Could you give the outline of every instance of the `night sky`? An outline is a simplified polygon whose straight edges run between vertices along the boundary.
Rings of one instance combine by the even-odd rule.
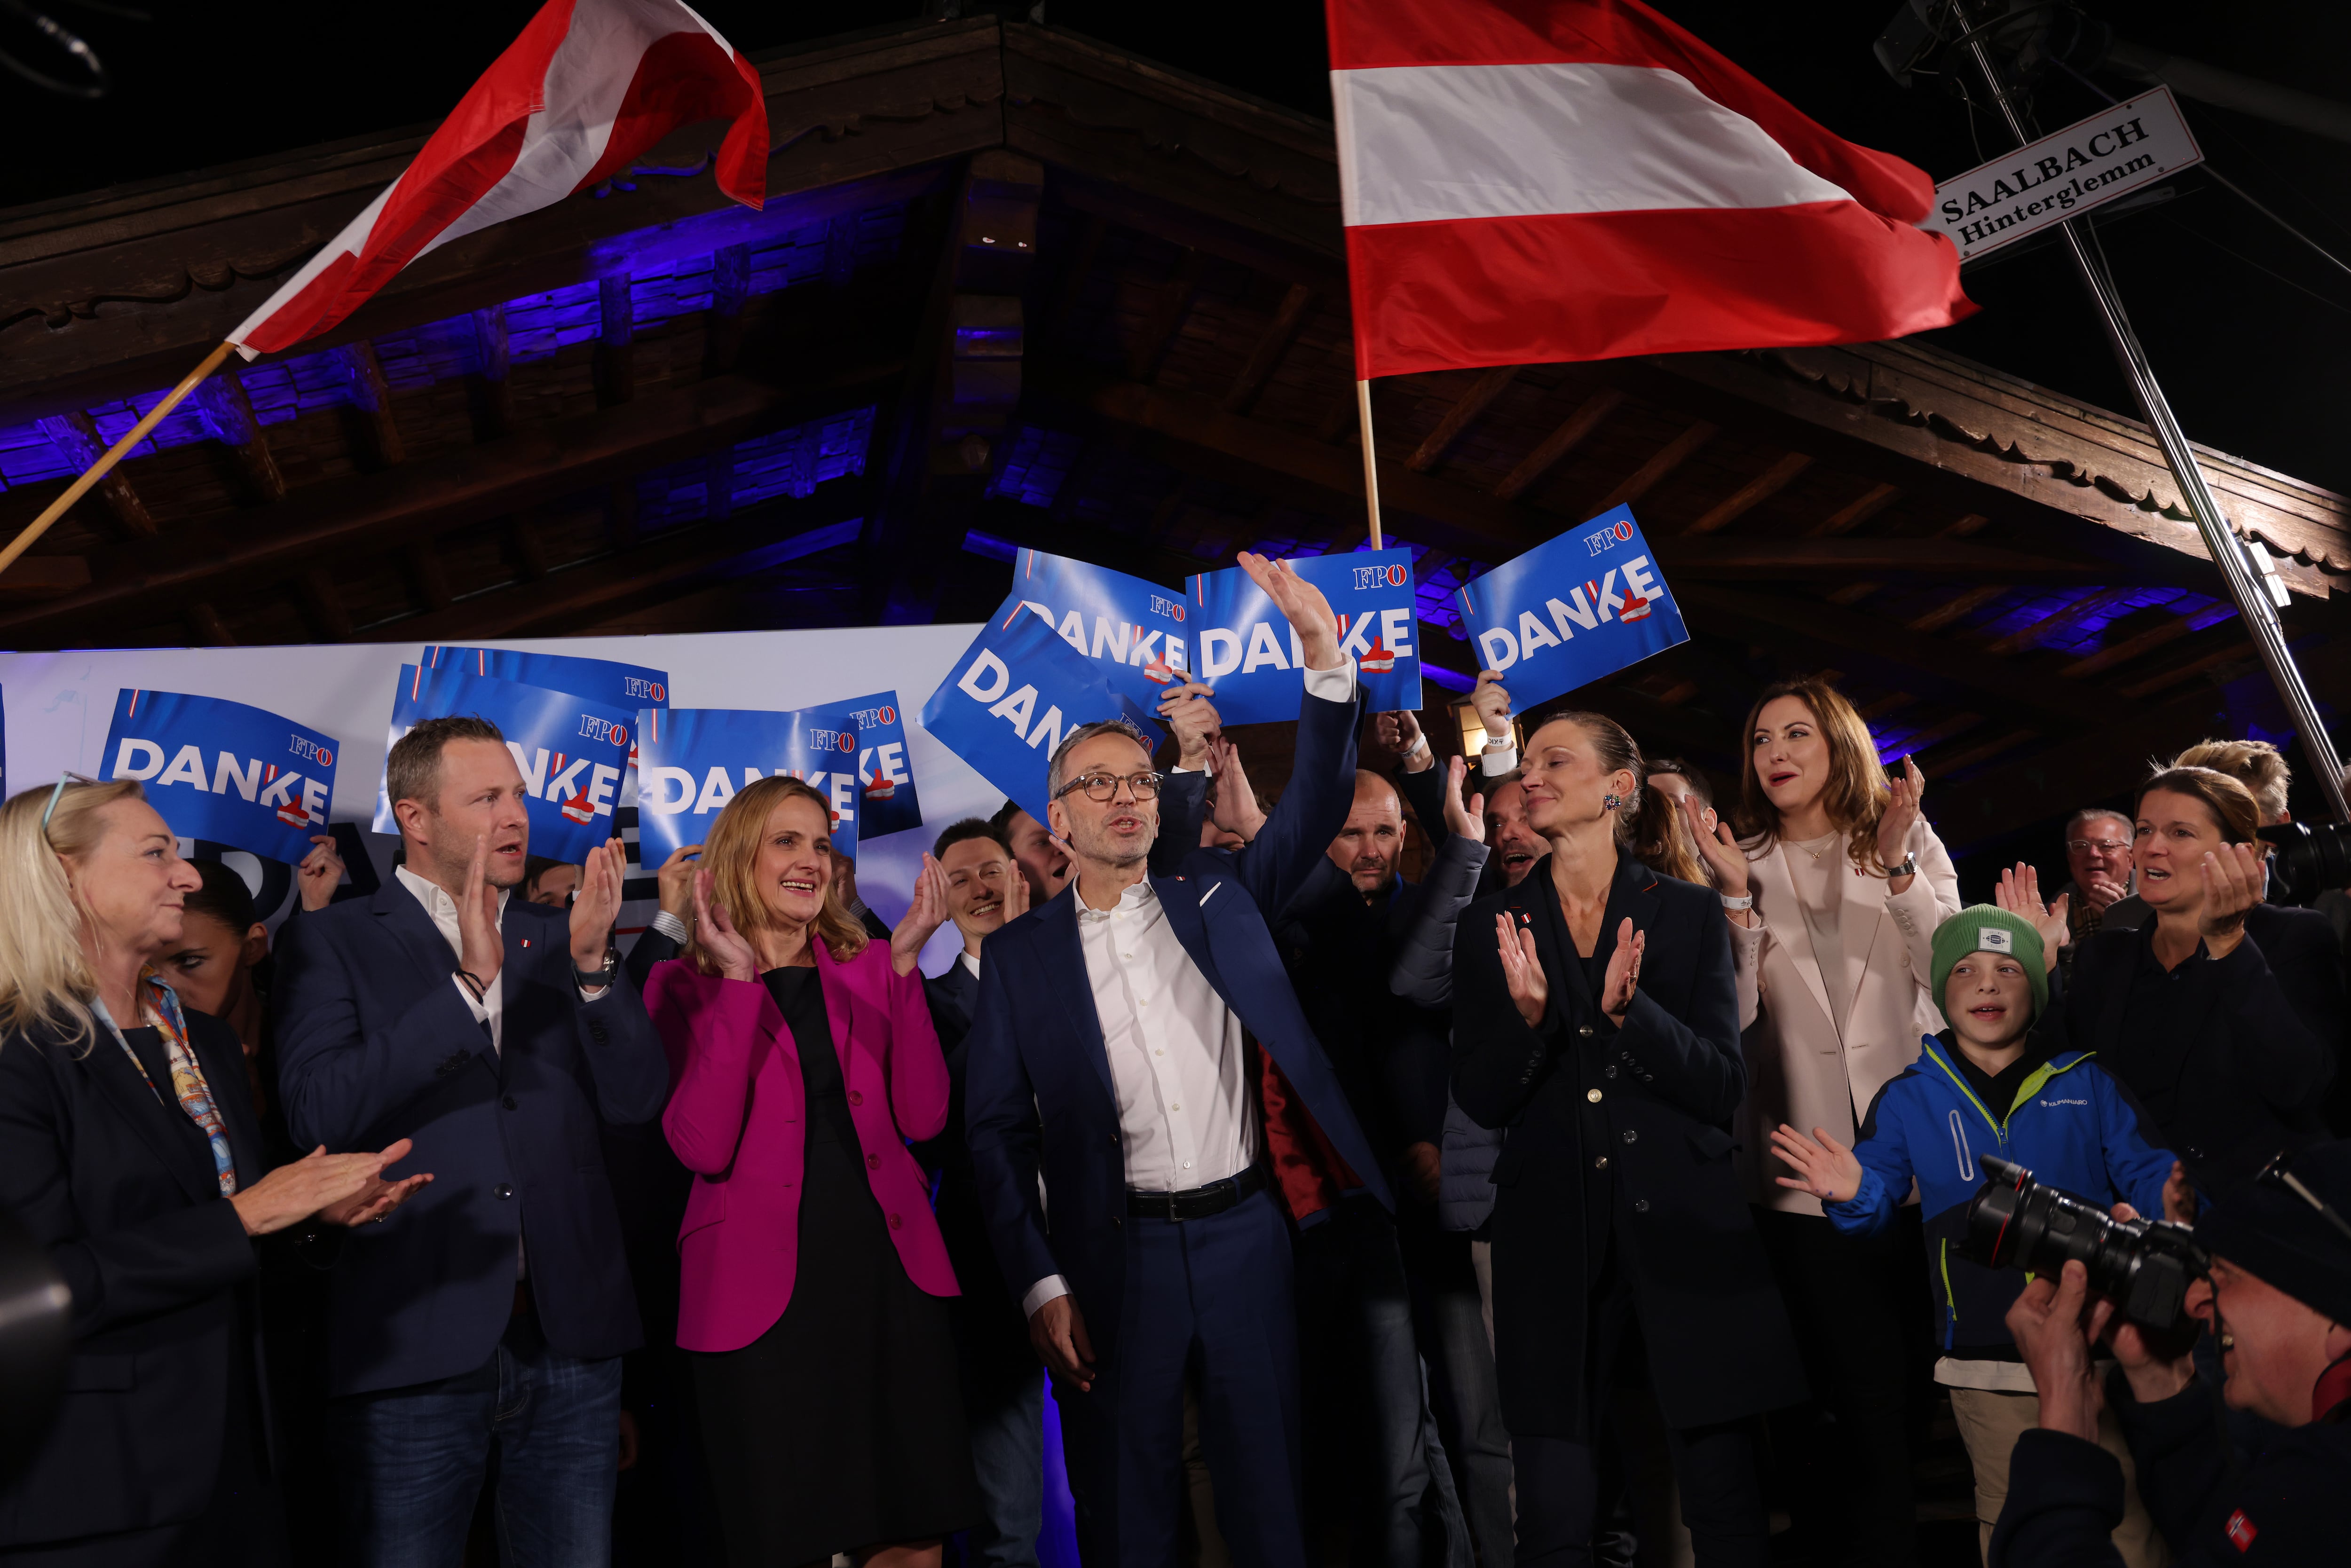
[[[54,99],[1,77],[0,105],[14,149],[0,201],[30,203],[437,119],[514,35],[532,6],[508,0],[374,6],[267,0],[223,6],[150,0],[155,19],[139,24],[58,0],[44,0],[96,47],[116,78],[114,95],[96,104]],[[2195,439],[2336,490],[2351,491],[2351,447],[2339,434],[2351,400],[2335,368],[2351,357],[2351,277],[2192,171],[2177,181],[2178,199],[2105,226],[2101,235],[2140,334],[2183,423]],[[2007,150],[2010,142],[1987,109],[1971,122],[1968,107],[1928,80],[1906,92],[1883,75],[1869,49],[1896,0],[1804,0],[1799,5],[1663,0],[1662,8],[1839,134],[1907,157],[1943,179]],[[1047,21],[1311,113],[1329,113],[1321,5],[1289,0],[1153,5],[1138,0],[1050,0]],[[2063,251],[2047,246],[1967,275],[1981,315],[1933,339],[1952,350],[2110,410],[2136,413]],[[2340,66],[2351,57],[2351,6],[2297,0],[2085,0],[2085,9],[2135,42],[2304,90],[2351,99]],[[2184,99],[2209,161],[2346,261],[2351,261],[2351,147]],[[909,19],[913,0],[857,0],[816,6],[706,0],[699,8],[746,52]],[[2090,113],[2099,102],[2085,87],[2063,79],[2043,87],[2040,120],[2051,130]],[[22,24],[0,12],[0,46],[31,59],[38,47]],[[2136,86],[2111,77],[2102,84],[2126,97]]]

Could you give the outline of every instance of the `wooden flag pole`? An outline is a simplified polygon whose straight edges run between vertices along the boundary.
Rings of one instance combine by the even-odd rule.
[[[1369,523],[1369,541],[1374,551],[1384,549],[1376,470],[1373,421],[1369,379],[1356,381]],[[5,567],[5,560],[0,560],[0,567]]]
[[[201,363],[26,527],[0,553],[0,573],[4,573],[56,521],[99,481],[225,361],[235,345],[224,341]]]

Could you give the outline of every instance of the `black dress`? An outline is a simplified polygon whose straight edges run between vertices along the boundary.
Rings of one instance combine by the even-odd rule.
[[[939,1538],[976,1523],[982,1514],[962,1408],[948,1302],[921,1291],[907,1276],[870,1186],[816,970],[799,967],[768,970],[764,977],[792,1033],[804,1082],[806,1145],[794,1289],[782,1317],[748,1347],[693,1357],[708,1456],[733,1568],[797,1568],[872,1546]]]

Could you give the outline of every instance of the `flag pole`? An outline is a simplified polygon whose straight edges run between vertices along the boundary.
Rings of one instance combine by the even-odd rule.
[[[0,574],[4,572],[65,513],[100,480],[224,362],[235,345],[225,341],[164,396],[161,402],[112,445],[0,552]]]
[[[1373,422],[1369,379],[1360,379],[1355,382],[1360,419],[1371,549],[1378,550],[1384,549],[1376,470]]]

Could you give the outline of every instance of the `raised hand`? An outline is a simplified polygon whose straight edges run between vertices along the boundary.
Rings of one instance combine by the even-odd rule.
[[[714,901],[714,876],[708,868],[696,869],[694,883],[696,944],[717,964],[724,977],[742,981],[758,980],[758,956],[750,942],[735,929],[723,905]]]
[[[2126,887],[2105,876],[2103,873],[2094,871],[2083,883],[2083,892],[2085,904],[2094,910],[2102,913],[2127,895]]]
[[[1008,923],[1029,912],[1032,904],[1032,892],[1027,878],[1016,864],[1008,870],[1003,902],[1003,920]]]
[[[1217,825],[1252,842],[1267,821],[1247,776],[1237,745],[1220,734],[1211,744],[1211,771],[1217,783],[1217,801],[1212,816]]]
[[[1189,681],[1166,690],[1157,706],[1157,714],[1169,724],[1179,747],[1178,767],[1195,771],[1207,768],[1210,758],[1210,741],[1220,735],[1220,718],[1207,698],[1213,696],[1213,688],[1197,681]]]
[[[944,871],[931,853],[924,852],[907,912],[891,933],[890,944],[893,970],[902,977],[914,971],[925,944],[949,919],[948,887]],[[1012,881],[1023,881],[1015,869]]]
[[[2199,931],[2211,958],[2222,957],[2233,951],[2242,937],[2245,913],[2260,900],[2265,884],[2263,852],[2259,844],[2224,844],[2216,852],[2206,852],[2199,864],[2204,895],[2199,915]]]
[[[310,837],[313,847],[297,867],[298,888],[303,910],[313,913],[324,908],[329,904],[345,873],[346,867],[336,850],[334,838],[328,834],[317,834]]]
[[[1471,795],[1465,805],[1462,794],[1468,765],[1465,758],[1455,756],[1448,760],[1443,817],[1449,832],[1475,842],[1485,842],[1486,826],[1482,812],[1485,798],[1482,793]]]
[[[1541,1029],[1548,1009],[1548,977],[1531,929],[1513,926],[1509,911],[1495,916],[1499,948],[1508,991],[1522,1020],[1531,1028]]]
[[[1995,906],[2022,916],[2032,924],[2042,938],[2045,968],[2055,969],[2060,948],[2070,942],[2069,896],[2062,894],[2053,905],[2042,903],[2037,869],[2021,861],[2012,869],[2003,868],[1995,889]]]
[[[1341,665],[1335,615],[1322,591],[1299,576],[1288,561],[1275,561],[1251,551],[1239,551],[1236,559],[1255,583],[1279,608],[1297,634],[1307,669],[1332,669]]]
[[[1880,864],[1889,869],[1901,863],[1908,852],[1908,842],[1913,830],[1921,820],[1921,804],[1926,779],[1912,758],[1905,756],[1903,774],[1890,780],[1890,798],[1879,822],[1876,843]],[[1907,880],[1903,887],[1892,890],[1897,893],[1907,890]]]
[[[1710,832],[1704,822],[1705,808],[1694,792],[1681,796],[1678,806],[1698,852],[1708,865],[1719,895],[1733,898],[1747,896],[1750,887],[1750,863],[1729,824],[1719,820]],[[1734,915],[1750,912],[1726,912]]]
[[[1502,682],[1500,671],[1480,670],[1472,695],[1472,706],[1483,724],[1489,740],[1505,740],[1510,736],[1511,698]]]
[[[1629,916],[1621,921],[1616,944],[1605,970],[1601,1004],[1603,1012],[1620,1028],[1636,992],[1639,969],[1646,946],[1646,933],[1636,931]]]
[[[603,969],[611,931],[621,907],[626,855],[621,840],[614,838],[589,852],[583,862],[581,880],[569,912],[569,943],[573,965],[584,973]]]
[[[703,844],[685,844],[672,852],[657,872],[659,908],[678,919],[691,924],[694,909],[693,891],[697,857],[703,851]]]
[[[1784,1123],[1770,1134],[1774,1154],[1799,1174],[1794,1177],[1776,1176],[1777,1185],[1806,1193],[1823,1201],[1846,1202],[1857,1196],[1864,1171],[1854,1152],[1818,1126],[1809,1138]]]
[[[462,893],[457,901],[461,967],[485,988],[495,981],[502,964],[504,946],[499,928],[496,892],[486,880],[486,839],[478,834]]]
[[[1421,772],[1434,764],[1434,750],[1423,747],[1423,733],[1416,714],[1400,710],[1380,713],[1374,716],[1374,741],[1378,747],[1402,759],[1407,771]]]
[[[377,1175],[354,1195],[319,1209],[319,1218],[331,1224],[354,1226],[385,1218],[404,1201],[434,1179],[430,1173],[422,1173],[390,1182],[381,1176],[381,1168],[403,1160],[413,1150],[413,1140],[402,1139],[381,1150],[377,1157],[381,1163]]]

